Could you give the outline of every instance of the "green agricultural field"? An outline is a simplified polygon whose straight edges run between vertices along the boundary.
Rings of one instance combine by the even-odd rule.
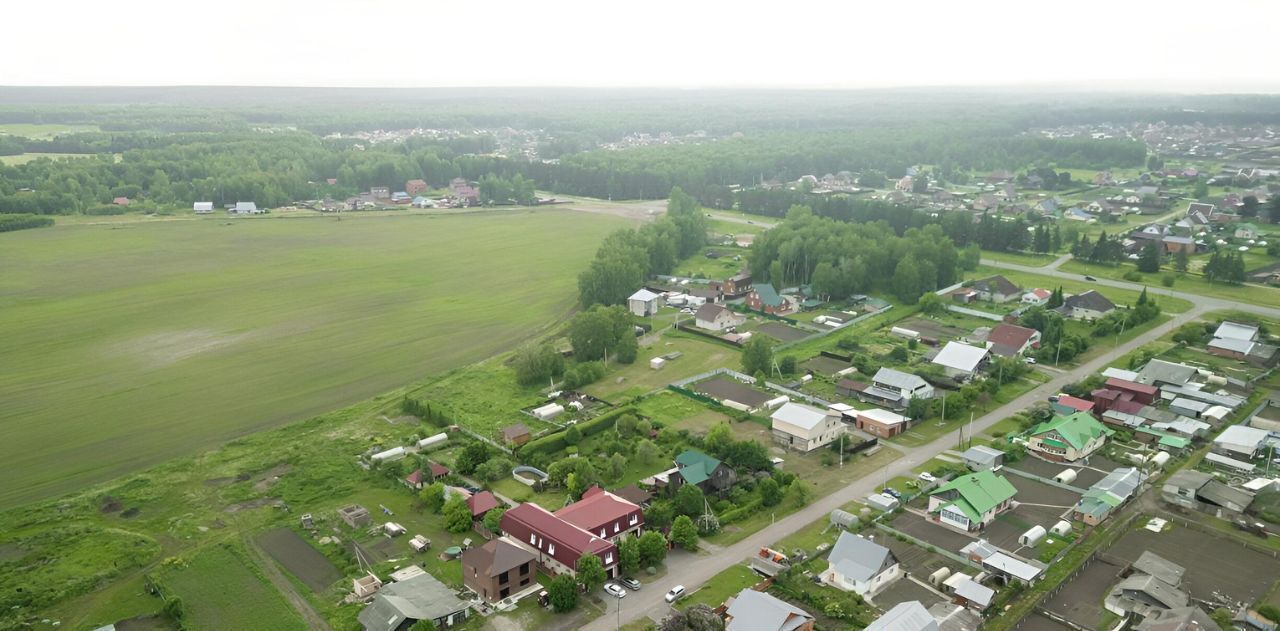
[[[194,630],[209,629],[307,629],[306,625],[273,587],[250,564],[243,551],[231,548],[229,544],[209,548],[163,573],[163,584],[171,595],[182,599],[185,608],[184,627]]]
[[[623,224],[618,218],[560,210],[461,217],[394,217],[348,220],[327,217],[246,221],[188,221],[66,226],[0,235],[0,357],[0,421],[10,454],[0,466],[0,506],[8,506],[78,488],[258,430],[323,413],[505,350],[540,333],[574,307],[576,272],[584,266],[605,234]]]
[[[35,160],[44,158],[56,160],[65,159],[93,158],[95,154],[52,153],[25,153],[14,155],[0,156],[0,164],[10,166],[14,166],[28,163]]]
[[[2,123],[0,124],[0,135],[7,135],[20,136],[33,139],[43,139],[52,138],[61,134],[83,132],[96,132],[101,130],[95,125],[67,124]]]

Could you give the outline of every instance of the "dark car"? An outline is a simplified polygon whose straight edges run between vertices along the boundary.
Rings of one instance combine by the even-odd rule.
[[[1084,280],[1088,281],[1092,281],[1096,282],[1097,280],[1096,278],[1088,275],[1084,275]]]
[[[464,487],[469,493],[474,494],[480,493],[481,489],[474,486],[468,485]]]
[[[618,583],[633,591],[637,591],[641,589],[641,583],[635,579],[628,577],[624,577],[617,580]]]
[[[902,494],[898,491],[890,487],[886,487],[883,491],[883,493],[890,495],[895,498],[902,499]]]

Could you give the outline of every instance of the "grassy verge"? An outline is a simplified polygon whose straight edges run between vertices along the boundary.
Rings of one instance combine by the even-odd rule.
[[[1166,273],[1177,275],[1172,290],[1245,303],[1276,307],[1280,307],[1280,288],[1249,284],[1243,285],[1232,285],[1210,282],[1200,275],[1188,273],[1180,274],[1167,268],[1158,274],[1144,274],[1142,281],[1133,281],[1147,284],[1154,288],[1152,293],[1156,293],[1162,289],[1161,278]],[[1092,265],[1073,260],[1065,263],[1060,267],[1061,271],[1123,281],[1124,273],[1135,270],[1131,265],[1110,266]],[[1165,305],[1170,298],[1161,296],[1160,304]]]
[[[984,250],[980,253],[982,258],[1003,262],[1023,265],[1035,267],[1041,267],[1047,265],[1057,258],[1057,254],[1045,254],[1026,252],[1010,252],[1000,251]]]
[[[716,575],[696,591],[680,601],[680,607],[685,608],[700,604],[704,604],[714,608],[723,603],[727,598],[736,594],[743,589],[759,583],[762,579],[745,565],[736,565]]]
[[[1079,294],[1094,289],[1118,305],[1132,305],[1136,302],[1140,292],[1136,291],[1102,286],[1088,281],[1077,281],[1012,270],[981,266],[977,270],[966,274],[967,279],[978,279],[997,274],[1003,275],[1008,279],[1026,289],[1038,287],[1048,289],[1061,286],[1067,294]],[[1159,295],[1158,280],[1152,286],[1148,293],[1156,298],[1164,311],[1172,313],[1179,313],[1189,310],[1194,306],[1188,301],[1180,298]]]

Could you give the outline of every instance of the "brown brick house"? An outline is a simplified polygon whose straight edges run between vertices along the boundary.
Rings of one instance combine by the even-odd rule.
[[[500,537],[480,547],[467,549],[461,556],[464,585],[486,601],[492,603],[520,592],[534,584],[536,575],[534,554]]]

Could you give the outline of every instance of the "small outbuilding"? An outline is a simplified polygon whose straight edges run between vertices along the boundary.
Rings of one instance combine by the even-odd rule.
[[[1047,532],[1044,527],[1040,525],[1036,525],[1024,532],[1018,539],[1019,544],[1025,546],[1035,546],[1046,536]]]
[[[369,525],[371,522],[371,517],[369,511],[361,505],[353,504],[338,509],[338,515],[341,520],[349,526],[353,528],[357,528]]]
[[[532,415],[540,420],[548,420],[556,417],[564,413],[565,409],[562,405],[555,403],[551,403],[532,410]]]

